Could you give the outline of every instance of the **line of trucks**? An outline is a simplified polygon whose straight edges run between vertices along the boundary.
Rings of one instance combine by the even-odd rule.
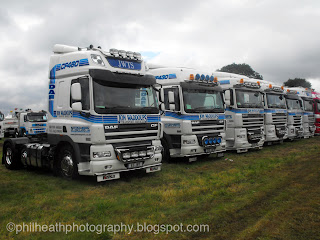
[[[140,53],[113,49],[105,51],[98,47],[81,48],[57,44],[53,49],[54,54],[50,57],[48,93],[48,111],[34,112],[29,110],[15,109],[11,116],[6,118],[0,112],[0,138],[7,136],[15,136],[4,140],[2,162],[9,169],[28,167],[50,168],[56,175],[69,179],[82,175],[95,176],[98,182],[120,178],[120,174],[128,171],[143,170],[147,173],[160,171],[162,159],[187,158],[190,162],[211,155],[221,158],[226,150],[233,150],[239,153],[246,152],[250,149],[261,149],[264,144],[282,143],[286,139],[292,140],[302,138],[308,138],[320,133],[320,94],[304,88],[288,88],[269,82],[234,74],[218,72],[210,73],[187,68],[173,68],[149,66],[143,61]]]

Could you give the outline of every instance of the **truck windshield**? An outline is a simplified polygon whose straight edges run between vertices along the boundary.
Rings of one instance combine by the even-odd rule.
[[[320,102],[318,102],[317,105],[317,111],[320,112]]]
[[[302,108],[301,102],[300,100],[292,99],[286,99],[287,103],[288,110],[301,110]]]
[[[3,115],[0,111],[0,121],[3,121],[4,119],[4,113]]]
[[[130,85],[125,86],[127,87],[111,85],[113,86],[108,85],[108,82],[94,79],[93,84],[94,106],[95,111],[100,114],[113,113],[119,114],[122,113],[159,113],[159,110],[157,101],[155,91],[151,86],[145,87],[146,86]]]
[[[186,113],[193,113],[214,112],[224,112],[224,107],[222,99],[222,96],[220,92],[209,90],[183,89],[184,108]]]
[[[236,90],[236,97],[237,107],[240,108],[263,108],[262,99],[261,93],[256,91],[240,90]]]
[[[277,94],[267,94],[267,102],[268,108],[277,108],[286,109],[286,103],[283,95]]]
[[[30,122],[46,122],[47,120],[47,118],[45,114],[31,114],[33,113],[29,114],[31,113],[27,114],[27,120]]]
[[[313,111],[313,101],[311,100],[304,100],[304,103],[305,111]]]

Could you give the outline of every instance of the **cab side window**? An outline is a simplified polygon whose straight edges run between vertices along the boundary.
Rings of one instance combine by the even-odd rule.
[[[170,91],[174,92],[175,106],[175,111],[180,111],[180,103],[179,92],[179,88],[177,87],[174,87],[170,88],[165,88],[164,91],[164,100],[165,108],[166,110],[170,110],[169,105],[168,91],[169,93]]]
[[[89,79],[87,77],[83,78],[75,79],[71,81],[71,85],[74,83],[80,83],[81,87],[81,97],[82,109],[85,110],[90,110],[90,102],[89,85]],[[75,101],[72,100],[71,93],[70,96],[70,107]]]

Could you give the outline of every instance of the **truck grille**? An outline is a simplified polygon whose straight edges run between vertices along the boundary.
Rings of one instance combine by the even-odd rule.
[[[272,113],[272,123],[277,126],[282,126],[286,124],[287,122],[287,114],[285,113]]]
[[[242,115],[243,121],[243,126],[247,128],[251,128],[256,129],[254,128],[259,128],[264,125],[264,115],[262,114],[244,114]]]
[[[224,131],[224,120],[199,120],[197,121],[193,121],[191,122],[192,126],[192,133],[197,134],[209,134],[207,133],[213,134],[217,134],[217,135]]]
[[[138,123],[136,124],[104,124],[104,129],[105,133],[106,143],[111,143],[140,141],[147,140],[153,140],[157,138],[159,130],[159,124],[157,123]]]
[[[292,125],[297,126],[303,125],[302,124],[302,116],[300,115],[295,115],[294,117],[293,115],[294,124]]]

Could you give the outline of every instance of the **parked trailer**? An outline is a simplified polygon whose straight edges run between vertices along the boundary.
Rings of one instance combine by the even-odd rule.
[[[239,78],[239,75],[230,74],[217,72],[218,80],[225,92],[226,112],[225,110],[226,118],[226,146],[227,150],[236,150],[237,153],[246,152],[250,149],[262,149],[265,140],[264,135],[264,122],[263,93],[258,81],[247,78]]]
[[[18,120],[16,116],[16,114],[11,112],[11,114],[5,117],[3,122],[3,126],[4,136],[7,137],[15,137],[17,135],[18,127]]]
[[[48,117],[46,138],[27,138],[7,139],[3,146],[3,157],[2,161],[8,169],[27,166],[50,168],[56,173],[66,178],[74,178],[80,175],[95,176],[98,181],[110,180],[119,178],[122,172],[142,169],[148,173],[161,170],[162,148],[160,140],[162,133],[160,121],[160,114],[153,85],[157,82],[153,76],[146,74],[144,62],[141,58],[141,54],[127,51],[112,49],[108,52],[92,46],[83,48],[61,45],[55,45],[53,50],[54,54],[50,58],[48,98]]]
[[[157,88],[159,92],[162,113],[161,118],[164,128],[164,136],[162,140],[162,144],[164,148],[164,158],[169,159],[170,157],[175,158],[187,157],[191,161],[196,161],[198,156],[208,156],[212,153],[221,158],[226,150],[225,133],[225,122],[223,92],[217,81],[214,77],[194,69],[180,68],[154,68],[148,71],[154,75],[158,83]]]

